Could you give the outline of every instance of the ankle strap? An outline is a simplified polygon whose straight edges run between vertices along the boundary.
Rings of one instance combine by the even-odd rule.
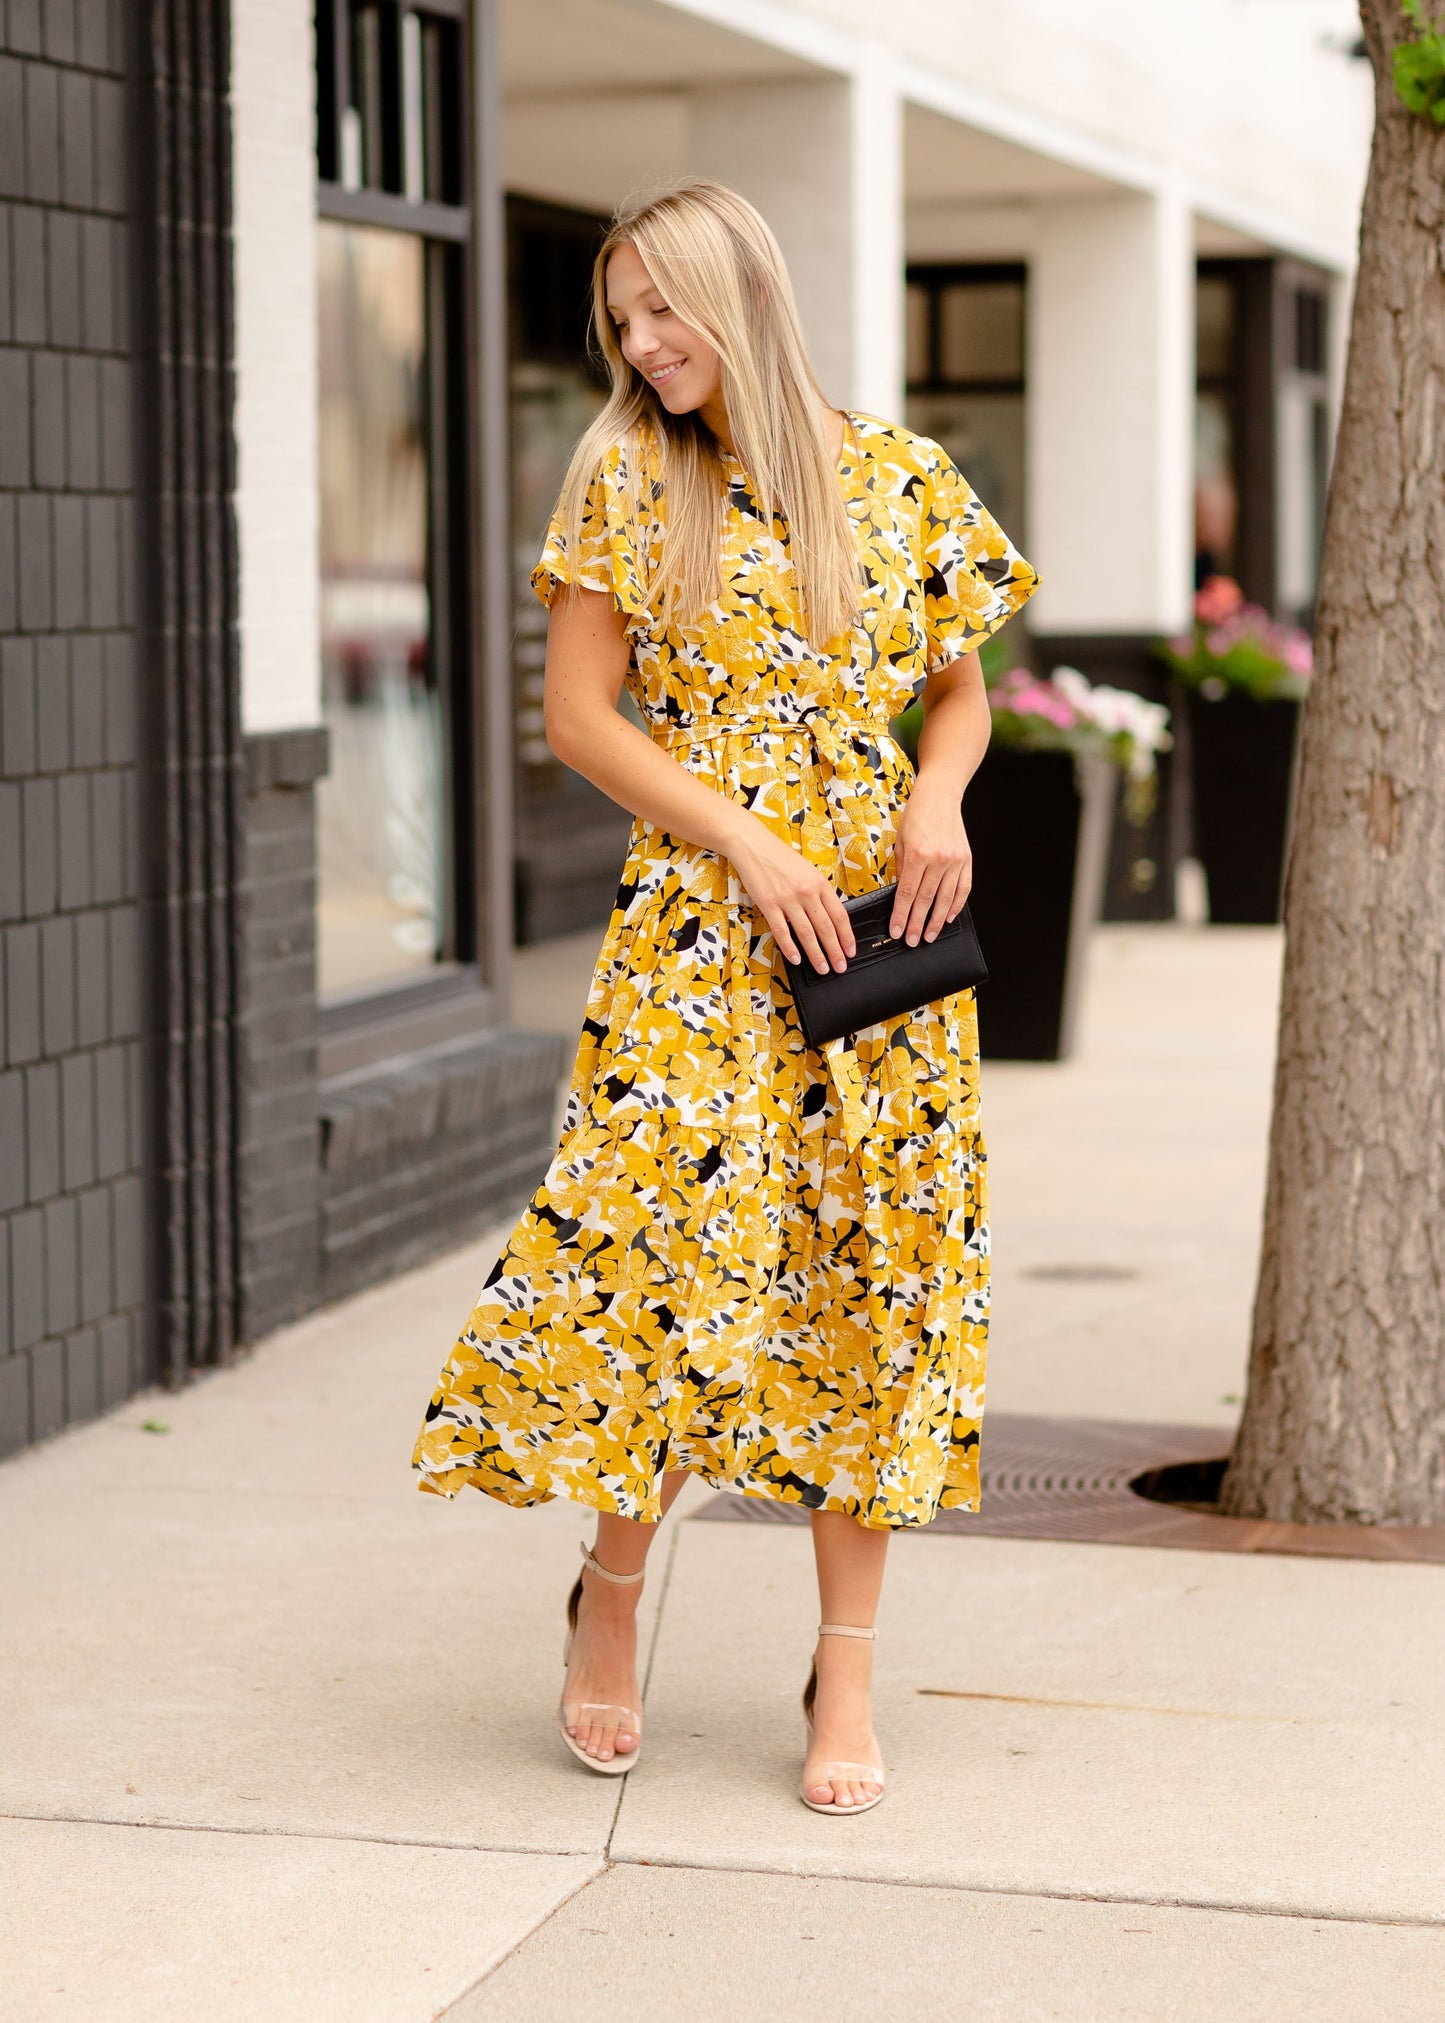
[[[876,1639],[877,1629],[872,1627],[865,1628],[834,1624],[823,1623],[819,1625],[818,1634],[839,1636],[870,1640]]]
[[[601,1566],[585,1543],[581,1544],[581,1554],[587,1569],[606,1582],[618,1585],[634,1585],[643,1581],[645,1577],[645,1569],[632,1574],[621,1574],[610,1571]]]

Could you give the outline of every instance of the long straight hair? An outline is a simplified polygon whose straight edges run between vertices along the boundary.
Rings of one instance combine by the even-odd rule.
[[[638,523],[650,483],[642,447],[649,432],[660,449],[666,501],[666,527],[656,582],[646,593],[662,622],[695,620],[719,595],[724,472],[716,439],[699,414],[670,415],[647,378],[628,363],[606,306],[606,269],[613,251],[630,242],[668,305],[718,352],[722,395],[736,454],[748,473],[765,525],[778,513],[786,523],[801,616],[813,647],[824,648],[857,613],[861,583],[860,559],[824,431],[825,400],[809,361],[785,264],[773,234],[757,210],[724,184],[690,178],[616,214],[593,264],[593,336],[611,374],[610,396],[574,452],[559,503],[569,555],[579,553],[587,491],[606,454],[619,443],[625,447],[629,516]]]

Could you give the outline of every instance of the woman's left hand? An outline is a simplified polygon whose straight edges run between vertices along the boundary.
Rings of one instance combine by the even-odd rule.
[[[910,945],[935,939],[941,928],[961,911],[972,887],[972,856],[963,821],[961,797],[953,785],[919,773],[896,825],[893,853],[897,892],[888,932],[896,939],[905,938]]]

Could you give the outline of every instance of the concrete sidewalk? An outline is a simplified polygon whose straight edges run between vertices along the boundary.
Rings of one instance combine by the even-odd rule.
[[[805,1528],[672,1521],[647,1586],[647,1752],[620,1788],[573,1766],[551,1732],[566,1594],[586,1520],[568,1505],[514,1513],[475,1495],[449,1506],[418,1494],[406,1463],[425,1395],[505,1231],[303,1323],[184,1395],[153,1395],[0,1469],[4,1634],[0,1665],[0,2016],[21,2023],[274,2023],[728,2019],[1174,2019],[1338,2022],[1445,2018],[1445,1682],[1439,1660],[1445,1569],[919,1534],[897,1540],[878,1646],[878,1720],[893,1783],[886,1805],[859,1821],[817,1819],[794,1796],[803,1735],[797,1708],[815,1617]],[[989,1403],[994,1410],[1228,1424],[1241,1386],[1261,1194],[1279,944],[1271,933],[1111,928],[1097,937],[1080,1059],[1061,1068],[991,1067],[985,1086],[999,1264]],[[551,949],[524,980],[562,1030],[576,1030],[590,953],[583,940]],[[1103,1262],[1128,1275],[1100,1281],[1070,1275]]]

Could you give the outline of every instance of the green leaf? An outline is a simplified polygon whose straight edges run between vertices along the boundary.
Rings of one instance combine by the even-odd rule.
[[[141,1430],[154,1434],[168,1434],[171,1430],[169,1423],[158,1419],[149,1419],[141,1423]]]
[[[1422,0],[1402,0],[1402,14],[1417,32],[1415,39],[1401,42],[1392,54],[1392,71],[1397,94],[1408,111],[1430,117],[1437,125],[1445,125],[1445,34],[1425,18]]]

